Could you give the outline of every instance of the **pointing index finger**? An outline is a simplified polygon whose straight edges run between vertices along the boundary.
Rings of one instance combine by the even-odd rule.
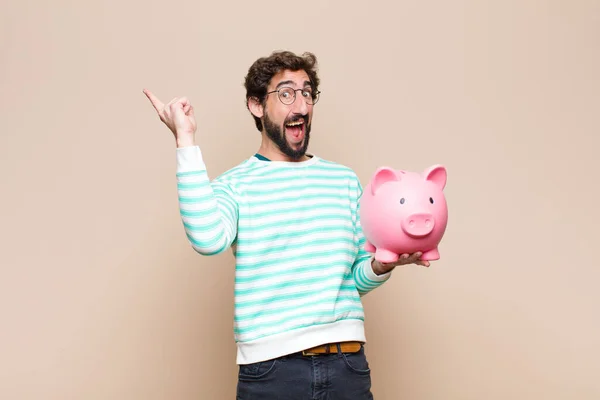
[[[144,93],[148,98],[157,112],[159,112],[163,109],[164,105],[158,98],[147,89],[142,90]]]

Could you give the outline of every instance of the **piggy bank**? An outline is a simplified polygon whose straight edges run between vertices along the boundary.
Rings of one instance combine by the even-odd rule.
[[[446,230],[448,215],[447,204],[443,190],[446,184],[447,176],[446,168],[441,165],[434,165],[419,173],[383,167],[378,168],[365,188],[360,199],[359,219],[366,239],[365,250],[374,254],[374,258],[378,261],[386,263],[398,261],[400,255],[406,253],[422,252],[421,260],[436,260],[440,258],[438,246]]]

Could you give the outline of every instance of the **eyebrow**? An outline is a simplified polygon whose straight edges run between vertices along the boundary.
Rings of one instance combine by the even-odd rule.
[[[294,83],[295,82],[291,80],[287,80],[285,81],[279,82],[275,89],[277,89],[284,85],[293,85]],[[304,87],[309,86],[311,86],[311,82],[309,81],[305,81],[304,83]]]

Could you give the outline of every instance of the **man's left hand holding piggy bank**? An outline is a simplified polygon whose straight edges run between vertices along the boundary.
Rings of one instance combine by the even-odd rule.
[[[389,263],[383,263],[372,258],[372,268],[376,275],[382,275],[392,271],[395,267],[403,265],[415,264],[420,266],[429,267],[430,263],[427,261],[419,260],[422,254],[421,252],[417,252],[412,254],[402,254],[397,261]]]

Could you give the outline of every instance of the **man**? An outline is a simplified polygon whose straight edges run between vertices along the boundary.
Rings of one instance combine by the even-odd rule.
[[[259,59],[249,69],[245,82],[247,106],[263,139],[258,152],[210,182],[200,149],[195,142],[196,122],[192,105],[187,98],[177,98],[165,105],[149,91],[144,91],[162,120],[174,134],[177,147],[177,177],[180,212],[186,234],[193,248],[202,255],[214,255],[231,248],[236,258],[234,330],[239,368],[237,392],[239,399],[371,399],[371,376],[365,353],[364,313],[360,297],[387,281],[394,267],[411,263],[428,266],[428,262],[419,260],[420,254],[404,255],[394,264],[377,263],[364,248],[365,241],[360,225],[358,210],[362,187],[353,169],[308,153],[314,107],[320,97],[316,57],[309,52],[299,56],[284,50]]]

